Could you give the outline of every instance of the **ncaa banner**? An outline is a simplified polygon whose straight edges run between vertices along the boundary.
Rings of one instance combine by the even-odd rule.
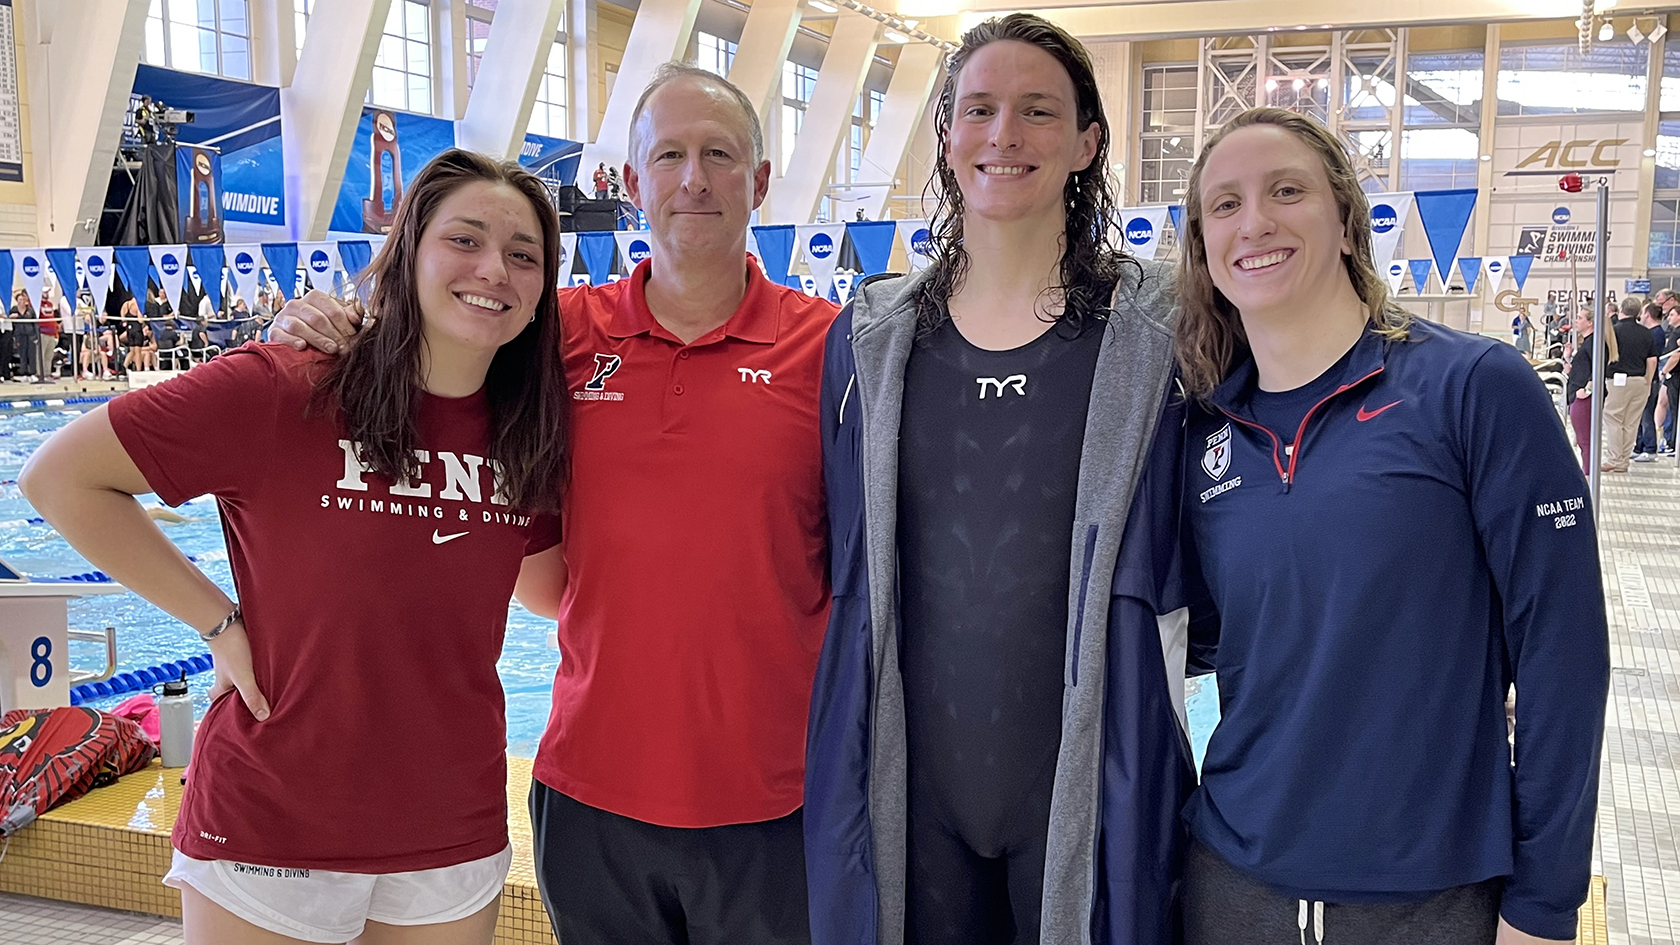
[[[572,284],[567,277],[572,273],[574,266],[578,236],[577,232],[562,232],[560,236],[560,244],[558,265],[559,281],[562,286]]]
[[[1153,207],[1123,208],[1118,211],[1121,222],[1122,248],[1137,259],[1155,260],[1169,212],[1167,204]]]
[[[159,284],[164,298],[172,308],[178,308],[186,273],[186,247],[182,245],[153,245],[148,248],[154,267],[159,275]]]
[[[11,250],[15,266],[23,281],[32,305],[38,307],[43,290],[47,266],[44,252],[38,248]]]
[[[1398,251],[1403,232],[1413,208],[1414,196],[1413,192],[1399,192],[1367,195],[1373,239],[1373,255],[1378,268],[1386,267]]]
[[[329,294],[335,294],[334,273],[343,269],[337,241],[312,241],[299,243],[299,258],[305,269],[311,286]]]
[[[1397,295],[1407,270],[1406,262],[1399,260],[1392,260],[1387,266],[1384,273],[1389,285],[1391,292]]]
[[[79,247],[77,251],[78,259],[82,269],[96,309],[103,309],[113,282],[114,263],[110,248],[106,247]]]
[[[850,300],[854,284],[855,275],[846,271],[841,271],[834,274],[833,281],[835,294],[840,304],[844,305]]]
[[[910,269],[914,271],[926,268],[933,260],[934,249],[928,220],[923,218],[896,220],[898,238],[906,252]]]
[[[1497,291],[1510,267],[1509,258],[1504,256],[1492,256],[1483,258],[1483,268],[1485,273],[1487,289],[1491,292]]]
[[[246,243],[224,245],[225,260],[230,287],[236,296],[243,297],[253,294],[258,284],[262,262],[261,247],[257,244]]]
[[[646,229],[614,232],[619,256],[622,261],[625,274],[629,274],[643,261],[651,257],[652,253],[650,232]]]
[[[798,244],[815,280],[816,296],[827,299],[833,287],[833,277],[838,261],[845,233],[845,223],[811,224],[797,226]]]

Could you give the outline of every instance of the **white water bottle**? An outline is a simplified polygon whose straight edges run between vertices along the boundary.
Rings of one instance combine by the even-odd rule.
[[[194,719],[193,702],[185,671],[178,680],[172,680],[162,684],[162,698],[158,700],[160,726],[162,765],[167,768],[182,768],[189,764],[192,752],[194,733]]]

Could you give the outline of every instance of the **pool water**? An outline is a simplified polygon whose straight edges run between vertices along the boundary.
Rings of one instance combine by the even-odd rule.
[[[83,408],[45,411],[0,411],[0,557],[27,575],[62,576],[87,572],[92,567],[47,524],[29,521],[39,517],[14,485],[19,469],[44,439],[83,413]],[[548,643],[554,622],[536,617],[517,604],[510,604],[503,655],[497,667],[506,693],[509,751],[516,756],[533,757],[549,712],[552,682],[561,655]],[[97,629],[112,625],[117,631],[118,672],[128,672],[205,652],[191,629],[131,592],[70,601],[69,622],[73,629]],[[161,525],[166,535],[185,553],[196,558],[199,567],[233,597],[229,562],[214,501],[203,497],[177,509],[188,522]],[[1192,746],[1198,768],[1218,713],[1218,695],[1211,676],[1189,680],[1187,704]],[[80,670],[103,666],[103,643],[71,641],[71,664]],[[206,672],[191,677],[198,716],[206,710],[212,675]],[[106,710],[133,693],[92,700],[85,704]],[[140,498],[148,506],[161,505],[155,494]]]

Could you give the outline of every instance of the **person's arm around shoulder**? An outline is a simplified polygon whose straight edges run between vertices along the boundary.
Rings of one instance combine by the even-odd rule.
[[[1543,383],[1513,348],[1497,344],[1483,355],[1469,374],[1459,426],[1471,509],[1504,614],[1503,645],[1519,696],[1515,751],[1514,870],[1503,889],[1499,944],[1572,940],[1580,907],[1588,891],[1609,666],[1608,634],[1593,515],[1585,481]]]
[[[312,289],[304,296],[287,302],[276,316],[270,328],[269,338],[271,342],[284,343],[298,350],[310,347],[334,355],[351,345],[362,323],[361,314],[341,301],[319,290]]]
[[[530,612],[540,617],[556,619],[568,576],[563,546],[558,544],[524,558],[514,591],[514,598]]]
[[[224,591],[194,566],[150,518],[135,496],[154,490],[118,439],[105,404],[65,427],[37,449],[19,475],[19,487],[24,496],[55,529],[93,565],[202,634],[213,630],[233,611],[233,604]],[[214,659],[216,678],[212,698],[233,687],[258,721],[267,719],[270,708],[253,675],[250,646],[242,622],[237,619],[207,643]]]

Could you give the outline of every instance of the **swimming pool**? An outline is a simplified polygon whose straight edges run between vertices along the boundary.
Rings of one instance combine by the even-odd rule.
[[[29,521],[39,517],[15,487],[16,475],[30,454],[49,436],[95,404],[65,409],[39,410],[0,409],[0,556],[24,573],[39,576],[62,576],[87,572],[91,566],[48,525]],[[503,653],[498,668],[506,694],[509,752],[520,757],[533,757],[548,716],[552,681],[561,656],[547,642],[554,625],[511,603]],[[117,628],[118,672],[128,672],[205,652],[203,646],[185,626],[133,593],[71,600],[69,607],[70,627],[80,629]],[[166,535],[232,596],[233,588],[225,544],[213,499],[203,498],[177,509],[189,521],[162,526]],[[1198,765],[1218,712],[1217,691],[1209,681],[1190,680],[1188,705],[1192,742]],[[72,664],[82,669],[103,665],[102,644],[71,641]],[[209,672],[192,676],[196,710],[200,718],[208,705]],[[86,705],[107,709],[126,698],[127,694],[91,700]],[[141,502],[158,506],[157,497],[147,494]]]

